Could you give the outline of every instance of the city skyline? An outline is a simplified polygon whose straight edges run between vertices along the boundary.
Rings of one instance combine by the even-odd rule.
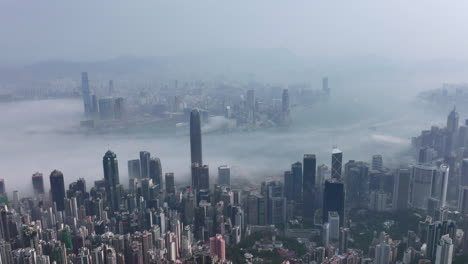
[[[0,102],[0,264],[310,264],[468,264],[468,60],[466,31],[468,2],[394,1],[313,2],[302,0],[292,2],[246,1],[161,2],[148,0],[133,2],[117,0],[58,2],[34,2],[8,1],[0,3]]]

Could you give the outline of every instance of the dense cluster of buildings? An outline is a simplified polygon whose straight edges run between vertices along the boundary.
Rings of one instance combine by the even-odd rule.
[[[0,263],[60,264],[65,263],[123,263],[230,263],[229,250],[257,232],[272,235],[271,239],[258,240],[251,248],[244,248],[246,263],[269,261],[256,255],[265,250],[272,252],[293,263],[319,263],[330,264],[451,263],[456,254],[468,254],[468,237],[461,231],[468,231],[468,123],[459,126],[459,116],[455,109],[449,114],[446,128],[433,127],[412,140],[419,160],[415,164],[391,169],[385,168],[382,155],[374,155],[370,162],[351,160],[343,163],[343,152],[336,148],[331,152],[330,166],[318,165],[315,154],[305,154],[302,160],[292,164],[290,170],[285,171],[282,179],[267,180],[253,190],[231,185],[231,171],[228,165],[218,166],[216,181],[203,159],[200,110],[194,109],[190,112],[191,182],[186,186],[176,186],[174,172],[163,172],[160,159],[145,151],[139,152],[139,159],[127,161],[129,180],[128,188],[124,188],[120,177],[117,155],[109,150],[103,156],[104,179],[96,181],[90,189],[83,178],[65,186],[64,174],[56,169],[49,174],[50,192],[46,192],[43,174],[37,172],[32,175],[33,194],[22,197],[15,191],[11,200],[2,199],[0,213]],[[382,230],[374,230],[374,237],[365,248],[353,247],[353,233],[357,227],[349,215],[354,209],[377,213],[382,212],[397,214],[411,210],[420,217],[417,230],[410,230],[395,240]],[[302,254],[288,246],[275,236],[294,238],[305,250]],[[289,111],[287,104],[288,95],[286,90],[283,94],[283,112]],[[0,180],[0,195],[6,197],[5,182]]]

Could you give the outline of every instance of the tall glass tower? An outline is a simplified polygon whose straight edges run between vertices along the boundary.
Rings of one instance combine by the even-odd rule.
[[[58,170],[55,170],[51,172],[50,177],[50,181],[52,197],[52,201],[56,204],[56,207],[57,211],[64,211],[65,207],[64,198],[65,200],[65,194],[64,177],[62,172]]]
[[[115,153],[109,150],[105,154],[103,158],[104,179],[107,199],[108,204],[112,209],[112,211],[118,211],[120,203],[120,193],[121,187],[119,181],[118,161]]]
[[[201,127],[200,114],[198,110],[197,109],[193,109],[190,116],[190,137],[191,159],[191,163],[197,163],[201,166],[203,165],[202,158],[202,148]]]

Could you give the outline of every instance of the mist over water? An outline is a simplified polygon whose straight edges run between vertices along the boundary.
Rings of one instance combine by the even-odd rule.
[[[251,132],[234,132],[230,133],[212,132],[203,134],[203,150],[204,160],[210,167],[211,183],[215,182],[218,165],[229,164],[232,168],[232,180],[242,178],[262,180],[270,176],[281,176],[284,170],[288,170],[293,162],[302,160],[303,153],[317,154],[318,164],[326,163],[329,167],[332,146],[338,146],[344,153],[344,162],[352,159],[370,161],[372,154],[383,154],[385,164],[398,166],[399,161],[412,162],[411,158],[408,154],[411,138],[431,125],[444,123],[447,111],[430,110],[419,106],[412,100],[406,100],[390,95],[375,96],[369,89],[345,89],[342,83],[337,83],[331,100],[308,107],[296,107],[292,109],[293,124],[289,127],[264,129]],[[103,177],[102,164],[102,156],[109,148],[118,155],[121,183],[128,183],[127,160],[138,158],[139,150],[147,150],[162,160],[163,172],[175,172],[176,182],[182,183],[188,182],[190,169],[190,159],[188,130],[186,135],[177,135],[170,133],[152,133],[143,131],[139,133],[89,134],[79,132],[79,122],[82,118],[82,100],[63,99],[58,100],[26,101],[0,104],[0,174],[5,180],[8,194],[17,188],[22,192],[29,192],[31,175],[37,171],[44,173],[46,187],[49,183],[48,176],[53,169],[63,170],[66,184],[83,176],[87,181],[88,186],[92,186],[94,181]],[[227,122],[221,119],[214,119],[204,127],[204,131],[213,131],[215,122]]]

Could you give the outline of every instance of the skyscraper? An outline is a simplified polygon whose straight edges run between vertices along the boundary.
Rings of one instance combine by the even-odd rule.
[[[311,154],[305,154],[303,158],[303,209],[304,217],[309,218],[313,218],[315,209],[314,204],[315,196],[314,198],[315,191],[314,193],[316,182],[316,159],[315,155]]]
[[[39,172],[37,172],[32,175],[32,183],[35,194],[44,194],[45,190],[44,189],[44,185],[43,174]]]
[[[120,193],[121,188],[119,180],[119,176],[118,163],[117,158],[115,153],[109,150],[105,154],[103,158],[103,165],[105,186],[107,198],[107,201],[113,212],[118,211],[120,206],[120,197],[121,191]]]
[[[466,158],[462,160],[461,169],[461,176],[460,185],[464,186],[468,186],[468,158]]]
[[[150,154],[148,151],[140,151],[140,170],[141,178],[148,178],[150,177],[149,172]]]
[[[450,235],[443,235],[440,240],[437,246],[435,262],[435,264],[451,264],[452,262],[453,250],[453,246],[452,239],[448,236]]]
[[[208,165],[201,166],[197,163],[193,163],[191,168],[192,172],[192,188],[196,189],[197,191],[200,190],[205,189],[205,190],[209,189],[209,169]]]
[[[303,179],[302,164],[301,162],[297,162],[291,165],[291,169],[293,180],[293,193],[292,200],[296,201],[297,202],[302,202],[302,193]]]
[[[166,193],[169,194],[175,194],[175,188],[174,177],[174,173],[170,172],[166,173],[165,174],[165,183]]]
[[[283,184],[280,182],[273,181],[266,184],[267,208],[267,223],[275,225],[282,224],[286,224],[286,199],[284,196]]]
[[[197,109],[193,109],[191,112],[190,119],[190,137],[191,159],[191,163],[197,163],[201,165],[203,164],[202,157],[202,148],[201,125],[200,114]]]
[[[246,98],[246,106],[248,117],[249,122],[254,123],[255,123],[255,96],[254,91],[255,90],[251,89],[247,91]]]
[[[83,100],[84,106],[84,110],[86,117],[89,117],[92,111],[91,106],[91,100],[90,93],[88,76],[87,72],[82,72],[81,77],[81,87]]]
[[[4,179],[0,179],[0,196],[6,196],[5,180]]]
[[[129,178],[140,178],[141,173],[140,172],[140,161],[139,159],[135,159],[133,160],[129,160],[128,163],[128,174]]]
[[[210,240],[210,254],[211,256],[215,256],[220,260],[218,261],[223,261],[226,259],[225,252],[225,241],[222,235],[221,234],[217,234],[215,237],[211,237]]]
[[[340,219],[340,227],[344,227],[345,219],[344,207],[345,195],[344,184],[335,179],[330,179],[325,182],[324,196],[323,200],[322,223],[329,222],[328,216],[330,211],[334,211],[338,212]]]
[[[316,186],[322,188],[324,184],[327,179],[330,179],[331,175],[331,171],[329,169],[327,165],[323,164],[317,167],[317,173],[316,182]]]
[[[331,176],[332,178],[340,180],[342,176],[342,161],[343,155],[342,151],[336,148],[334,148],[332,152],[331,174]]]
[[[350,231],[350,229],[349,228],[345,228],[341,227],[340,230],[339,247],[341,253],[346,253],[348,249],[348,239]]]
[[[339,240],[340,222],[340,218],[337,212],[335,211],[329,211],[328,214],[328,223],[330,224],[329,229],[329,237],[330,241],[336,242]]]
[[[218,167],[218,184],[221,185],[230,185],[230,167],[227,165],[222,165]]]
[[[453,133],[458,131],[459,123],[459,116],[455,106],[452,111],[450,113],[447,118],[447,130],[449,133]]]
[[[446,137],[445,156],[450,155],[456,146],[458,139],[457,135],[458,131],[459,121],[459,116],[457,112],[455,106],[453,110],[452,110],[447,118],[447,132]]]
[[[372,170],[379,170],[379,171],[383,169],[383,159],[381,155],[373,155],[372,158]]]
[[[288,89],[284,89],[282,95],[282,102],[281,117],[281,121],[283,125],[288,125],[290,122],[290,105],[289,94]]]
[[[436,260],[437,250],[438,244],[443,235],[447,235],[454,238],[456,231],[456,226],[455,222],[449,220],[443,222],[437,221],[431,224],[428,229],[427,236],[426,257],[431,260]]]
[[[65,198],[65,192],[64,177],[62,172],[58,170],[55,170],[51,172],[50,177],[50,184],[51,188],[52,200],[56,205],[57,211],[63,211],[65,208],[64,200]]]
[[[125,116],[125,99],[121,97],[119,97],[114,100],[114,118],[119,119],[123,119]]]
[[[393,200],[392,202],[393,210],[406,210],[408,207],[409,196],[410,190],[410,170],[405,168],[397,169],[394,175],[395,176],[394,185]]]
[[[153,183],[153,184],[157,185],[162,186],[163,181],[162,176],[162,168],[160,159],[156,157],[152,157],[154,158],[150,158],[149,163],[149,178],[151,178]]]
[[[345,164],[345,172],[346,194],[346,205],[350,208],[366,208],[369,194],[369,165],[364,162],[351,160]]]
[[[439,169],[440,184],[439,188],[441,188],[440,195],[440,202],[441,200],[440,206],[445,208],[446,204],[447,192],[448,184],[449,166],[446,164],[442,164]]]
[[[435,166],[422,164],[417,164],[419,165],[414,165],[411,171],[413,176],[411,178],[413,182],[412,185],[410,200],[411,205],[416,208],[425,210],[427,205],[427,200],[432,194],[432,185],[434,180],[436,176],[437,170]]]
[[[458,206],[458,210],[462,215],[466,216],[467,213],[468,215],[468,186],[461,186],[460,189],[459,193]],[[468,235],[467,236],[468,238]]]
[[[390,245],[385,242],[386,241],[381,241],[380,243],[376,245],[375,250],[375,259],[374,263],[377,264],[389,264],[390,262],[390,253],[391,253],[390,249]]]
[[[115,104],[114,99],[112,98],[102,98],[98,100],[99,112],[99,116],[101,120],[110,120],[114,119],[115,109],[114,110]]]
[[[291,171],[285,171],[284,174],[284,192],[285,196],[288,200],[292,200],[294,196],[294,191],[293,186],[294,188],[293,181],[293,176]]]

